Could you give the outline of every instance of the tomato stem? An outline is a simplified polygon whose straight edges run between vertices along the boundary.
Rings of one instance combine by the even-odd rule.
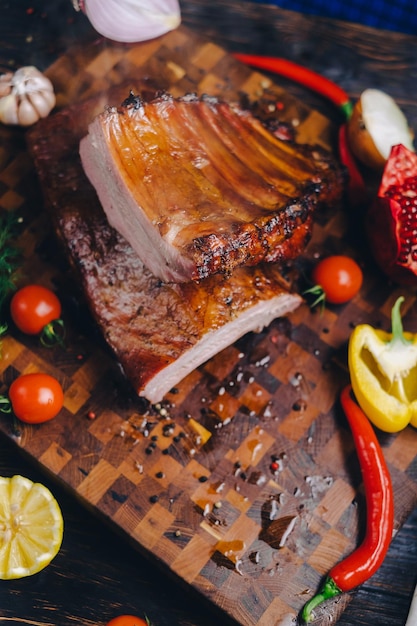
[[[9,398],[7,396],[1,395],[0,396],[0,412],[7,414],[13,413],[12,412],[12,405]]]
[[[56,345],[60,345],[65,348],[64,338],[65,340],[65,328],[64,323],[62,319],[56,319],[48,323],[42,330],[40,336],[40,340],[41,344],[45,347],[52,347]]]

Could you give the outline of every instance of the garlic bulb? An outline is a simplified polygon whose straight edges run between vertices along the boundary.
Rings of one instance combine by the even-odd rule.
[[[179,4],[178,0],[89,0],[73,1],[74,7],[84,11],[95,30],[106,38],[119,42],[130,43],[148,40],[159,36],[177,27],[181,20]]]
[[[55,105],[56,100],[53,87],[52,82],[36,68],[32,66],[26,66],[19,69],[14,73],[9,72],[0,76],[0,122],[10,125],[30,126],[40,119],[47,116]]]

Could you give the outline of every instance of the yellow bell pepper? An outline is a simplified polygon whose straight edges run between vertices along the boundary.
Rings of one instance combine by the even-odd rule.
[[[352,387],[358,403],[371,422],[382,431],[393,433],[402,430],[409,424],[417,428],[417,334],[404,332],[400,312],[400,308],[404,298],[399,296],[392,309],[392,332],[388,333],[366,324],[358,325],[351,334],[348,347],[348,364]]]

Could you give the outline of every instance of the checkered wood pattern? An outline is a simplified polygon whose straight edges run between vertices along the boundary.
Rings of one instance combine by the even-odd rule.
[[[90,320],[65,264],[61,263],[31,159],[25,150],[25,135],[22,131],[0,128],[0,209],[17,210],[23,219],[20,240],[24,259],[22,281],[37,280],[54,287],[63,299],[67,326],[67,350],[41,348],[36,338],[22,336],[13,327],[3,341],[0,365],[3,393],[18,374],[38,370],[47,371],[63,382],[66,403],[59,417],[38,427],[21,424],[7,416],[0,416],[0,430],[89,506],[132,539],[140,551],[163,565],[243,626],[289,626],[331,566],[354,548],[362,532],[364,503],[359,470],[349,430],[337,402],[340,388],[347,382],[346,343],[354,324],[368,322],[388,329],[391,306],[400,292],[365,266],[365,283],[360,296],[344,307],[327,307],[322,315],[303,305],[286,320],[276,320],[263,333],[247,335],[188,376],[159,406],[151,406],[135,396]],[[298,102],[266,78],[236,63],[225,51],[182,28],[160,39],[135,46],[121,46],[99,43],[73,51],[58,60],[47,72],[56,86],[59,108],[105,91],[131,76],[147,77],[175,95],[193,91],[235,98],[244,93],[251,99],[263,98],[279,104],[280,117],[296,124],[299,140],[330,145],[334,131],[328,121]],[[417,503],[417,432],[409,427],[396,436],[379,435],[394,482],[397,528]],[[305,258],[306,264],[317,255],[343,250],[356,253],[349,231],[349,217],[341,211],[320,218]],[[407,294],[406,328],[417,331],[414,293]],[[336,617],[348,600],[344,597],[330,608]],[[58,136],[48,136],[46,142],[60,141]]]

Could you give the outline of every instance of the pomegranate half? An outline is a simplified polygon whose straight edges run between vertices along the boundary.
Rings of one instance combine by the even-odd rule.
[[[377,196],[369,210],[366,222],[367,234],[371,250],[375,260],[385,274],[396,283],[406,286],[417,286],[417,155],[402,144],[398,144],[392,147],[389,157],[385,166]]]

